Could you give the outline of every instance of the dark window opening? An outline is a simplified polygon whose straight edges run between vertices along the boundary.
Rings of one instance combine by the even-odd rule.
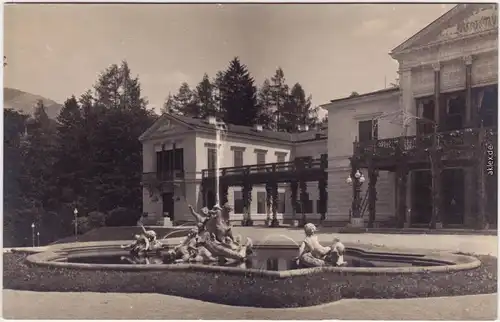
[[[483,127],[496,127],[498,122],[497,118],[498,116],[498,88],[495,84],[495,86],[488,86],[478,91],[477,97],[480,119]]]
[[[180,149],[175,149],[160,151],[156,153],[157,161],[157,173],[162,176],[171,173],[175,171],[183,171],[184,167],[184,160],[183,155],[184,157],[183,148],[178,148]]]
[[[284,214],[285,212],[285,208],[286,202],[285,198],[285,193],[279,193],[278,196],[277,212],[280,213]]]
[[[217,165],[217,150],[214,148],[208,148],[207,155],[207,168],[210,169],[216,169]]]
[[[234,213],[239,214],[240,214],[244,213],[244,209],[243,196],[241,191],[234,191],[233,195],[233,199],[234,205],[233,203],[234,209]]]
[[[434,129],[434,123],[435,103],[433,99],[424,98],[417,101],[417,106],[419,119],[418,117],[417,122],[417,131],[418,135],[422,135],[429,134],[433,133]]]
[[[260,191],[258,192],[257,193],[257,213],[260,214],[265,214],[267,213],[266,196],[266,192],[262,192]]]
[[[364,142],[378,139],[378,121],[376,120],[368,120],[366,121],[360,121],[358,124],[358,132],[359,130],[358,136],[359,142]]]
[[[235,167],[239,167],[243,166],[243,151],[241,150],[234,150],[234,165]]]

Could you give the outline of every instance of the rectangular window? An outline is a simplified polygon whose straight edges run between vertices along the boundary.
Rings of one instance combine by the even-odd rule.
[[[378,124],[377,120],[368,120],[366,121],[360,121],[358,124],[358,138],[359,142],[364,142],[378,139]]]
[[[234,167],[239,167],[243,166],[243,151],[241,150],[234,150]]]
[[[265,214],[267,213],[266,196],[266,192],[260,191],[258,192],[257,193],[257,213],[260,214]]]
[[[217,150],[214,148],[208,148],[207,151],[207,168],[210,169],[215,169],[217,165]]]
[[[285,193],[279,193],[278,195],[278,199],[277,212],[283,214],[285,213],[285,208],[286,200]]]
[[[300,213],[304,212],[302,213],[308,214],[313,213],[313,202],[309,197],[309,193],[306,193],[306,199],[302,204],[302,200],[300,198],[300,194],[299,194],[297,202],[297,212]]]
[[[286,159],[286,154],[278,153],[277,156],[277,162],[279,163],[283,163],[287,161],[285,161]]]
[[[318,201],[317,199],[316,204],[317,213],[326,213],[326,201],[324,207],[319,199]]]
[[[266,162],[266,153],[264,152],[257,152],[257,164],[265,164]]]
[[[235,215],[236,214],[241,214],[244,212],[244,208],[242,192],[240,191],[234,191],[233,198],[234,202],[233,206]]]

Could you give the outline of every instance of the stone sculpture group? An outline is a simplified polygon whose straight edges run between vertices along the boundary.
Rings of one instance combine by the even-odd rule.
[[[240,236],[233,236],[231,225],[226,221],[232,209],[228,204],[222,206],[216,205],[210,210],[206,207],[201,209],[200,213],[196,212],[193,207],[189,206],[190,211],[196,222],[196,226],[190,230],[186,238],[176,246],[167,250],[162,259],[153,261],[147,259],[149,253],[155,253],[157,257],[162,256],[161,251],[168,247],[157,240],[157,233],[152,230],[147,230],[141,225],[143,232],[134,236],[134,241],[130,244],[121,247],[130,251],[131,258],[126,260],[135,264],[164,263],[179,263],[244,262],[252,253],[252,242],[248,237],[243,244]],[[343,266],[348,265],[344,260],[345,246],[335,237],[331,246],[327,247],[320,245],[316,234],[317,228],[312,222],[304,225],[305,238],[300,245],[296,263],[298,267]]]
[[[190,211],[196,222],[196,227],[191,229],[187,237],[178,245],[167,252],[167,258],[171,258],[173,262],[209,262],[244,261],[252,252],[252,242],[248,237],[244,245],[241,241],[241,236],[234,237],[232,231],[231,226],[226,222],[225,218],[229,218],[229,214],[232,209],[227,203],[222,207],[216,205],[210,210],[207,208],[202,208],[201,213],[197,213],[192,206],[189,206]]]

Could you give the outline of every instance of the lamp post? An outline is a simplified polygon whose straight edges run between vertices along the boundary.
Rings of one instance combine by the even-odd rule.
[[[75,239],[77,239],[78,224],[77,221],[78,210],[76,207],[74,210],[74,217],[75,233]]]
[[[33,223],[31,224],[32,232],[32,247],[35,247],[35,223]]]
[[[37,232],[37,244],[39,248],[40,245],[40,232]]]
[[[365,225],[362,218],[361,209],[361,189],[362,185],[365,181],[365,177],[358,169],[349,175],[346,181],[347,184],[352,185],[353,189],[353,198],[351,214],[351,225],[354,227],[361,227]]]

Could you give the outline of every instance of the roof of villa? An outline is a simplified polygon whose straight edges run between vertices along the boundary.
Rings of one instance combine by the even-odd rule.
[[[337,99],[331,100],[330,101],[331,103],[336,102],[344,101],[354,99],[365,97],[378,95],[381,94],[395,92],[399,91],[400,88],[397,86],[398,87],[394,87],[378,90],[374,91],[353,96],[349,96]]]
[[[262,129],[262,131],[257,131],[254,127],[237,125],[227,124],[227,129],[228,133],[231,133],[250,136],[265,139],[270,139],[282,141],[289,143],[325,139],[327,134],[327,130],[314,130],[298,133],[279,132],[277,131]],[[168,114],[163,114],[152,126],[141,135],[140,140],[145,140],[155,131],[158,126],[166,117],[184,124],[196,130],[205,130],[214,131],[215,129],[214,125],[208,123],[206,119],[195,118],[184,116]]]

